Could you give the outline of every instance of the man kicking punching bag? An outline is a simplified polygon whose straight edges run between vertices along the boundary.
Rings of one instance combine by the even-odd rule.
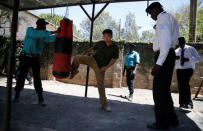
[[[72,47],[73,34],[72,29],[72,21],[68,19],[68,11],[67,9],[65,17],[60,21],[60,31],[57,36],[55,43],[55,51],[54,58],[53,71],[53,75],[57,78],[65,78],[69,76],[70,70],[71,59]]]

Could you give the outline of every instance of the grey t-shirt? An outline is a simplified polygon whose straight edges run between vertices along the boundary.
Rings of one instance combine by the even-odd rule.
[[[113,43],[109,46],[108,47],[104,41],[99,41],[101,42],[96,43],[94,47],[92,48],[95,50],[95,54],[93,56],[95,59],[97,63],[100,68],[109,64],[109,62],[113,59],[117,59],[119,56],[119,49],[117,45],[113,42],[111,42]]]

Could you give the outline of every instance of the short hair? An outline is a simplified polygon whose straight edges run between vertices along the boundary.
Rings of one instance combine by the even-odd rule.
[[[150,13],[152,9],[157,8],[161,10],[163,10],[163,6],[158,2],[153,2],[153,3],[149,5],[146,9],[146,12],[149,13]]]
[[[106,29],[101,33],[104,34],[109,34],[113,35],[113,31],[110,29]]]
[[[178,40],[180,42],[184,42],[185,44],[185,38],[183,37],[179,37]]]

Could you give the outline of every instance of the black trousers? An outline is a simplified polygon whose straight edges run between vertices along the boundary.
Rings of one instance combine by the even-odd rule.
[[[28,73],[26,76],[27,81],[32,81],[32,77],[31,74]],[[18,69],[17,68],[16,75],[16,82],[19,77],[20,70]]]
[[[135,67],[130,67],[132,68],[127,68],[126,71],[126,76],[127,80],[126,78],[127,82],[128,88],[131,95],[134,93],[134,86],[135,74],[134,73]]]
[[[178,120],[174,110],[173,102],[170,90],[171,82],[174,68],[175,62],[175,51],[171,49],[169,52],[167,57],[165,61],[160,70],[159,74],[156,76],[154,76],[153,83],[153,97],[155,105],[155,109],[154,107],[155,113],[156,123],[159,125],[164,127],[172,125],[178,124]],[[159,52],[157,52],[155,56],[155,61],[157,61],[159,54]]]
[[[43,89],[42,90],[42,85],[40,75],[40,65],[39,56],[32,57],[24,56],[26,55],[21,55],[19,59],[20,59],[19,72],[19,73],[15,89],[15,90],[18,94],[24,87],[24,84],[26,76],[28,73],[29,67],[31,67],[33,72],[34,82],[34,87],[37,93],[42,93]]]
[[[191,95],[190,85],[189,83],[191,76],[192,78],[193,73],[193,69],[177,69],[177,76],[179,91],[179,102],[180,106],[191,104],[189,105],[194,105],[192,104]]]

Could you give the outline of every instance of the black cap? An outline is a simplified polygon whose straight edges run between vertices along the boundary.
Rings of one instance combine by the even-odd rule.
[[[135,49],[136,46],[133,44],[129,44],[129,46],[131,49]]]
[[[184,37],[180,37],[178,38],[179,42],[182,41],[180,42],[185,42],[185,38]]]
[[[36,23],[38,26],[38,24],[42,24],[46,25],[50,23],[46,22],[44,18],[39,18]]]
[[[158,2],[153,2],[153,3],[149,5],[146,9],[146,12],[149,13],[150,13],[151,10],[155,8],[158,8],[163,9],[163,6]]]

